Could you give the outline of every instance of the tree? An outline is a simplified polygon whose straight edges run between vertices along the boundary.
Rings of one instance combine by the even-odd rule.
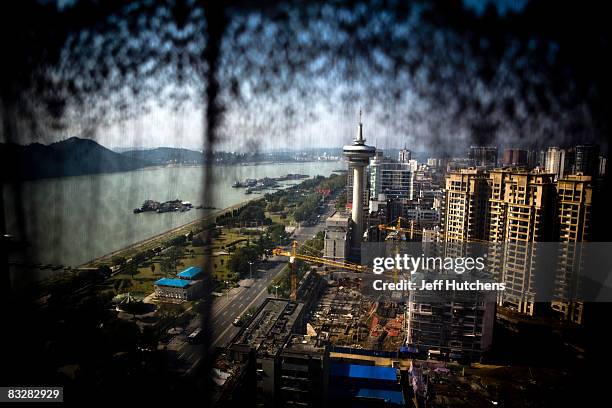
[[[155,275],[155,271],[156,267],[154,263],[152,262],[150,266],[151,271],[153,275]]]
[[[296,208],[294,212],[294,217],[297,222],[304,221],[311,218],[316,214],[316,210],[319,203],[319,194],[313,193],[308,195],[306,199]]]
[[[163,274],[167,277],[170,273],[170,272],[175,271],[175,268],[171,260],[167,258],[163,258],[161,262],[161,270]]]
[[[267,233],[271,242],[275,245],[281,245],[287,240],[288,236],[284,226],[280,224],[274,224],[267,229]]]
[[[113,257],[111,261],[113,265],[118,266],[122,266],[124,265],[126,261],[125,257],[119,256],[115,257]]]
[[[176,268],[177,268],[184,254],[185,250],[182,246],[173,246],[168,250],[167,254],[167,258],[170,264],[172,271],[176,272]]]
[[[138,273],[138,265],[133,261],[132,261],[128,263],[123,267],[123,271],[131,276],[133,280],[134,276]]]
[[[246,246],[244,247],[238,248],[230,258],[228,262],[228,267],[233,271],[241,275],[245,275],[249,273],[249,262],[252,262],[256,260],[258,256],[257,251],[255,247]]]
[[[347,195],[346,191],[343,191],[338,197],[336,200],[335,207],[336,210],[344,210],[346,207],[347,199]]]
[[[239,220],[241,224],[243,223],[247,224],[253,221],[262,221],[265,219],[265,215],[264,211],[262,207],[254,203],[253,204],[249,203],[240,213]]]

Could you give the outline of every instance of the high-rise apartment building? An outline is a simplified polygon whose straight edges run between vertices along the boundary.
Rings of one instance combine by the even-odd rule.
[[[409,295],[407,323],[407,343],[423,351],[427,351],[429,355],[457,359],[465,359],[469,361],[478,361],[484,352],[490,348],[492,341],[493,328],[495,316],[495,302],[488,298],[484,293],[473,291],[446,293],[438,296],[427,291],[411,291]]]
[[[496,167],[497,163],[498,153],[498,148],[495,146],[471,146],[469,152],[468,157],[472,164],[472,165],[480,168],[484,168],[488,169]]]
[[[593,190],[590,176],[578,175],[571,175],[558,181],[557,188],[558,239],[560,243],[558,262],[555,279],[554,293],[552,308],[563,315],[564,319],[580,324],[582,319],[584,304],[580,299],[581,287],[580,283],[583,269],[583,251],[582,242],[590,240]]]
[[[552,298],[552,307],[569,320],[580,324],[584,305],[580,301],[580,276],[582,268],[582,251],[581,242],[588,241],[591,233],[592,201],[593,190],[591,177],[579,174],[566,176],[554,182],[559,173],[532,172],[519,169],[497,169],[486,172],[474,169],[464,169],[447,174],[446,181],[446,196],[442,227],[443,242],[471,242],[485,240],[490,242],[488,250],[488,266],[496,280],[505,282],[507,288],[498,295],[497,304],[524,314],[534,315],[537,302]],[[552,254],[546,245],[536,243],[560,242],[558,255],[555,248]],[[548,156],[555,156],[558,164],[560,149],[552,148],[547,151]]]
[[[524,167],[528,166],[528,151],[523,149],[515,148],[506,148],[503,153],[502,162],[503,166],[511,166]]]
[[[498,279],[506,283],[506,290],[498,295],[498,304],[529,315],[534,315],[537,290],[545,290],[542,283],[544,276],[538,275],[538,271],[542,271],[545,257],[538,258],[537,247],[533,246],[533,242],[545,242],[553,240],[555,216],[555,186],[552,174],[500,169],[489,172],[489,185],[490,191],[488,241],[504,245],[491,245],[489,255],[490,268]]]
[[[564,149],[557,147],[549,147],[546,151],[544,162],[544,167],[546,172],[555,174],[555,180],[562,178],[566,175],[574,173],[576,171],[575,164],[576,150],[573,148],[568,148]]]
[[[413,192],[412,196],[414,200],[421,199],[427,192],[431,192],[434,188],[433,177],[430,171],[425,170],[422,168],[414,172],[413,181]]]
[[[488,349],[491,343],[495,309],[495,301],[481,292],[446,292],[410,291],[407,315],[407,342],[431,355],[442,355],[448,358],[459,358],[475,361]],[[468,242],[480,241],[486,238],[488,191],[487,174],[483,170],[470,168],[449,172],[446,176],[446,194],[439,196],[437,206],[443,210],[442,230],[435,228],[423,234],[424,250],[427,254],[444,257],[465,256],[470,250]],[[444,198],[444,202],[440,203],[440,198]]]
[[[441,172],[442,172],[446,171],[446,167],[449,160],[448,158],[428,158],[426,162],[428,166]]]
[[[539,154],[538,150],[534,149],[529,149],[527,152],[527,165],[528,169],[533,169],[541,165],[539,162]]]
[[[488,186],[486,173],[478,169],[463,169],[446,174],[446,195],[444,225],[444,242],[466,242],[482,240],[486,239],[488,212]]]
[[[552,239],[555,191],[555,187],[551,173],[535,173],[526,171],[497,169],[490,172],[489,177],[490,198],[489,203],[489,224],[488,239],[492,242],[527,242],[548,241]]]
[[[558,147],[549,147],[546,152],[545,161],[545,170],[547,173],[551,173],[555,175],[555,178],[562,178],[567,172],[572,171],[568,168],[566,168],[566,151]]]
[[[600,155],[599,158],[597,175],[601,177],[605,177],[607,172],[607,157],[604,155]]]
[[[412,159],[408,161],[408,162],[410,169],[413,173],[417,171],[418,169],[418,162],[416,159]]]
[[[599,147],[595,145],[589,144],[579,145],[575,147],[575,160],[573,168],[575,174],[580,173],[592,176],[598,174],[599,156]]]

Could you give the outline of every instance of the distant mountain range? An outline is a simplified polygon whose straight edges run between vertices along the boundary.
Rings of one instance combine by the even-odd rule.
[[[180,148],[159,147],[159,148],[140,150],[134,150],[122,152],[121,155],[135,161],[145,162],[149,165],[163,165],[171,163],[190,164],[204,164],[204,157],[203,153],[191,150]]]
[[[180,164],[181,165],[200,165],[205,163],[205,157],[203,153],[187,149],[162,147],[150,149],[142,149],[119,152],[113,151],[89,139],[73,137],[65,140],[47,145],[36,143],[25,145],[10,143],[0,143],[0,180],[5,181],[12,180],[16,181],[25,180],[127,171],[153,166]],[[294,161],[293,156],[286,153],[243,153],[215,152],[212,159],[213,163],[228,164],[268,161]]]
[[[47,145],[36,143],[25,145],[10,143],[0,143],[0,168],[2,172],[0,179],[5,180],[30,180],[35,179],[128,171],[150,166],[173,164],[201,164],[205,161],[202,153],[190,150],[177,148],[158,148],[146,150],[135,150],[118,153],[106,148],[92,140],[74,137],[65,140]]]
[[[0,144],[0,166],[3,180],[26,180],[44,178],[74,176],[86,174],[92,174],[133,170],[147,166],[147,162],[139,159],[134,159],[112,151],[100,145],[92,140],[73,137],[65,140],[47,145],[36,143],[24,146],[12,143],[6,144]]]

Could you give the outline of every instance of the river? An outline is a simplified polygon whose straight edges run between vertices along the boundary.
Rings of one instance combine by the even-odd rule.
[[[10,186],[3,186],[7,224],[9,233],[31,245],[27,251],[11,255],[11,259],[35,263],[76,266],[198,219],[215,210],[193,210],[185,212],[151,213],[133,214],[133,209],[139,207],[145,199],[164,201],[178,198],[193,203],[194,207],[201,204],[222,209],[262,195],[256,194],[245,195],[244,188],[231,188],[233,181],[249,178],[278,177],[290,173],[329,176],[334,170],[347,167],[343,162],[306,162],[300,163],[237,165],[212,165],[213,193],[203,191],[204,167],[171,167],[149,168],[135,171],[41,180],[21,183],[16,191]],[[18,209],[22,209],[23,217],[17,217]],[[19,219],[23,219],[23,226],[19,226]],[[281,184],[293,184],[298,181],[292,181]]]

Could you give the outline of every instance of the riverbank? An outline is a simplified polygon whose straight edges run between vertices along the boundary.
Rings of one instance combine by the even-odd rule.
[[[111,262],[113,258],[121,257],[127,259],[131,258],[136,253],[153,249],[162,243],[182,235],[188,234],[192,229],[200,223],[203,227],[206,222],[214,221],[217,216],[223,213],[239,208],[250,201],[261,197],[253,197],[236,204],[220,210],[212,211],[203,217],[167,231],[161,233],[147,239],[140,241],[118,250],[112,252],[80,265],[78,268],[94,268]]]
[[[139,248],[149,247],[153,250],[169,236],[175,236],[210,220],[223,211],[265,195],[245,194],[245,190],[230,187],[238,180],[282,177],[289,173],[329,176],[339,163],[313,163],[299,164],[210,166],[213,185],[208,189],[204,189],[204,172],[201,167],[167,167],[101,175],[49,179],[24,183],[17,190],[9,186],[3,186],[3,194],[6,199],[7,231],[17,239],[29,243],[24,249],[11,254],[10,276],[13,287],[23,287],[79,267],[88,267],[102,263],[110,265],[109,259],[126,255],[126,260],[140,255]],[[216,208],[157,214],[147,213],[134,215],[133,210],[148,199],[172,200],[177,198],[194,203],[202,203]],[[300,181],[282,182],[287,187]],[[57,270],[48,266],[63,266]],[[46,266],[43,270],[36,265]]]

